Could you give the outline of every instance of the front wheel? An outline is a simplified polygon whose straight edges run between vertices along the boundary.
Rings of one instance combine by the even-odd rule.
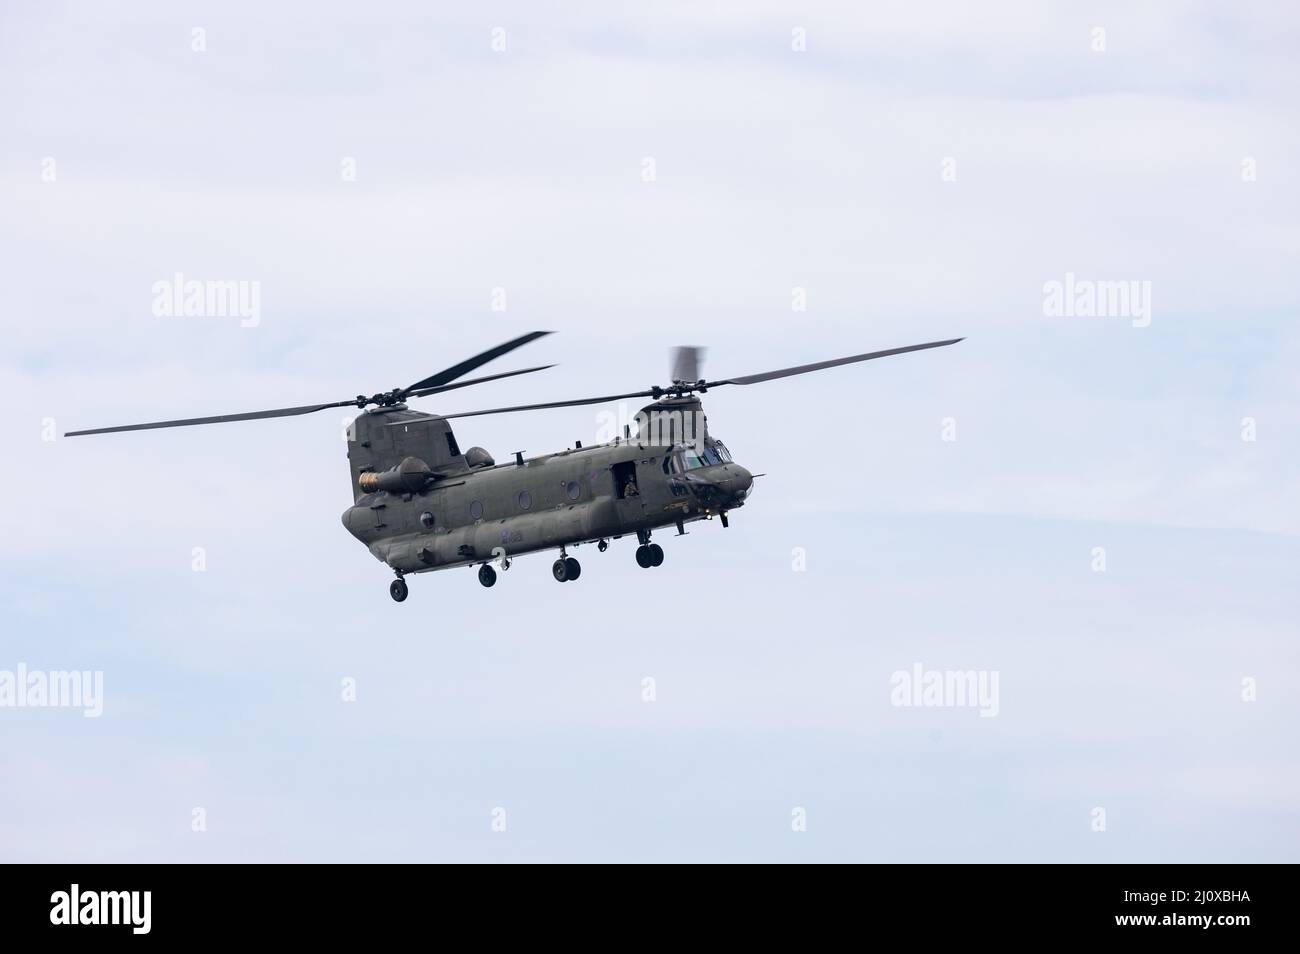
[[[662,565],[664,558],[664,551],[660,545],[652,543],[648,545],[649,565],[655,567]]]
[[[393,600],[400,603],[407,598],[409,591],[407,584],[401,579],[396,579],[390,585],[390,595]]]
[[[491,587],[497,582],[497,575],[494,569],[488,564],[485,564],[480,567],[478,574],[478,579],[482,586],[487,587]]]
[[[564,559],[558,559],[554,562],[552,570],[555,581],[563,583],[568,579],[568,568]]]
[[[579,578],[581,571],[580,563],[574,558],[566,558],[564,562],[566,566],[566,580],[573,581]]]

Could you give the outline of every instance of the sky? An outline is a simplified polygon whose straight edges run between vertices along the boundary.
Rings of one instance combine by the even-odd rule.
[[[0,14],[0,275],[6,292],[0,365],[8,462],[0,481],[0,672],[102,672],[102,711],[0,704],[0,861],[1247,862],[1300,860],[1300,595],[1300,402],[1294,369],[1300,353],[1297,12],[1283,5],[996,3],[479,4],[449,11],[418,3],[8,4]],[[417,402],[436,413],[620,392],[665,383],[673,345],[707,346],[706,376],[726,377],[948,337],[960,345],[706,395],[710,429],[759,480],[743,509],[660,541],[665,565],[642,571],[629,541],[578,550],[582,580],[558,587],[545,554],[521,558],[488,591],[466,570],[415,576],[405,604],[388,599],[389,572],[346,532],[345,414],[69,439],[66,430],[347,399],[411,382],[533,328],[558,332],[483,370],[556,363],[554,369]],[[455,424],[460,446],[537,454],[595,440],[606,406],[471,418]],[[258,288],[257,314],[159,315],[156,287],[176,276]],[[897,704],[900,673],[996,673],[997,706]],[[1051,314],[1047,287],[1122,281],[1147,307],[1099,317]]]

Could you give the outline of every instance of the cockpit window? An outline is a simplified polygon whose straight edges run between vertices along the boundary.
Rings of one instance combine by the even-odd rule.
[[[708,466],[713,466],[731,462],[732,458],[723,444],[717,443],[698,447],[692,446],[678,449],[666,457],[662,466],[664,473],[675,474]]]
[[[703,458],[693,449],[687,448],[681,452],[680,457],[684,469],[688,471],[702,467],[707,466]]]

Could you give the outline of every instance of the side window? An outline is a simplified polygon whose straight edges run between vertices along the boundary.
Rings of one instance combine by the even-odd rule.
[[[579,482],[570,480],[566,485],[566,496],[571,501],[575,501],[579,499],[581,490]]]
[[[635,472],[635,463],[630,461],[623,461],[612,466],[612,470],[616,499],[626,499],[639,496],[639,491],[636,485]]]
[[[530,492],[527,490],[522,490],[518,496],[518,505],[521,510],[529,510],[532,504]]]
[[[482,518],[483,514],[483,506],[481,502],[477,500],[473,500],[470,504],[469,511],[471,519],[478,520]]]
[[[432,529],[435,524],[435,518],[433,512],[426,511],[420,514],[420,523],[427,529]]]

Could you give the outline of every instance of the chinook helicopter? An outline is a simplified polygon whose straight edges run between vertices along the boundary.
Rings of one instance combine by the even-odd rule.
[[[744,386],[873,359],[951,345],[962,338],[911,345],[745,376],[708,380],[700,376],[701,348],[676,349],[670,384],[628,393],[438,415],[409,409],[408,400],[547,369],[552,364],[460,380],[473,370],[551,332],[535,330],[405,387],[331,403],[66,432],[65,437],[304,415],[331,408],[354,406],[362,410],[348,429],[348,459],[354,503],[342,515],[343,526],[396,574],[388,592],[398,603],[408,598],[407,574],[478,565],[478,581],[486,588],[498,582],[494,564],[508,571],[515,556],[558,549],[551,572],[558,583],[578,580],[582,567],[567,549],[592,542],[604,553],[612,540],[635,534],[637,564],[644,569],[662,565],[665,553],[651,532],[671,526],[684,536],[686,523],[717,517],[726,529],[730,512],[745,504],[755,476],[736,462],[723,442],[710,434],[699,396],[724,385]],[[456,418],[600,404],[636,398],[653,398],[635,417],[636,433],[630,425],[607,442],[527,459],[518,451],[511,462],[499,463],[481,446],[461,452],[449,421]]]

